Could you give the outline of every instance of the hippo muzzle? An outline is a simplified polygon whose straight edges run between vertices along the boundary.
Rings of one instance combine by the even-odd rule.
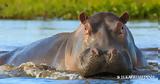
[[[121,53],[116,49],[115,48],[107,50],[102,50],[95,48],[89,48],[87,49],[83,52],[81,53],[80,58],[81,65],[79,73],[84,76],[91,76],[102,73],[120,74],[130,74],[132,70],[132,63],[130,61],[128,56],[126,52],[121,52]]]

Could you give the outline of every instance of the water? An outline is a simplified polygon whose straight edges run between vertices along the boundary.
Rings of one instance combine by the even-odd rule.
[[[0,46],[2,50],[11,50],[16,47],[25,45],[40,39],[48,37],[53,35],[57,33],[64,32],[69,32],[75,30],[79,23],[78,21],[30,21],[8,20],[0,20]]]
[[[30,21],[24,20],[0,20],[0,50],[12,50],[16,48],[17,47],[26,45],[37,40],[51,36],[60,32],[70,32],[75,30],[79,25],[79,21],[67,21],[63,20],[59,21],[42,21],[28,20]],[[130,29],[134,37],[136,45],[140,48],[160,48],[160,26],[155,22],[150,22],[145,21],[141,22],[131,22],[127,23],[127,25]],[[35,78],[26,78],[18,77],[16,78],[8,78],[0,79],[0,84],[17,84],[17,82],[21,83],[22,84],[51,84],[55,83],[70,84],[81,83],[79,84],[90,83],[96,84],[99,83],[133,83],[137,84],[142,83],[148,84],[153,83],[153,84],[158,83],[158,79],[154,78],[154,79],[142,79],[122,80],[100,80],[96,79],[92,80],[89,79],[85,80],[61,80],[39,79]],[[156,58],[156,59],[151,60],[158,61],[160,65],[160,60]],[[158,56],[158,50],[157,53],[157,58]]]
[[[6,79],[0,79],[0,81],[3,81],[1,82],[0,83],[1,84],[18,84],[16,83],[23,84],[123,84],[121,83],[130,84],[134,84],[132,83],[137,84],[156,84],[158,83],[156,79],[145,79],[135,80],[137,79],[133,80],[101,80],[97,79],[93,80],[89,79],[85,80],[52,80],[48,79],[34,78],[36,79],[30,78],[8,78]],[[19,82],[22,81],[24,82]]]

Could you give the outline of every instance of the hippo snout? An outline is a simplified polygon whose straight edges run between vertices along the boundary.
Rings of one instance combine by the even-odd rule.
[[[122,54],[115,48],[114,48],[107,50],[103,50],[96,48],[91,48],[87,49],[81,54],[80,59],[81,63],[80,74],[84,76],[88,76],[96,74],[105,72],[109,73],[118,74],[127,74],[131,72],[131,68],[130,68],[131,66],[129,62],[128,63],[128,59],[126,59],[124,55],[128,55],[126,54]]]

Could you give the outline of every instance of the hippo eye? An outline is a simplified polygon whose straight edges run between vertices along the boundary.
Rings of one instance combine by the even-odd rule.
[[[122,29],[124,29],[123,26]]]

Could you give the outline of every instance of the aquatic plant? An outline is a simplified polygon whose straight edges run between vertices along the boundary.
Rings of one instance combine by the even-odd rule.
[[[160,1],[158,0],[0,0],[0,18],[9,19],[35,19],[40,18],[44,19],[53,18],[74,19],[77,19],[77,17],[81,11],[85,11],[90,15],[96,12],[103,11],[110,11],[120,15],[122,12],[127,11],[128,11],[131,16],[132,16],[131,19],[146,19],[157,20],[160,14],[159,15],[160,7]]]

